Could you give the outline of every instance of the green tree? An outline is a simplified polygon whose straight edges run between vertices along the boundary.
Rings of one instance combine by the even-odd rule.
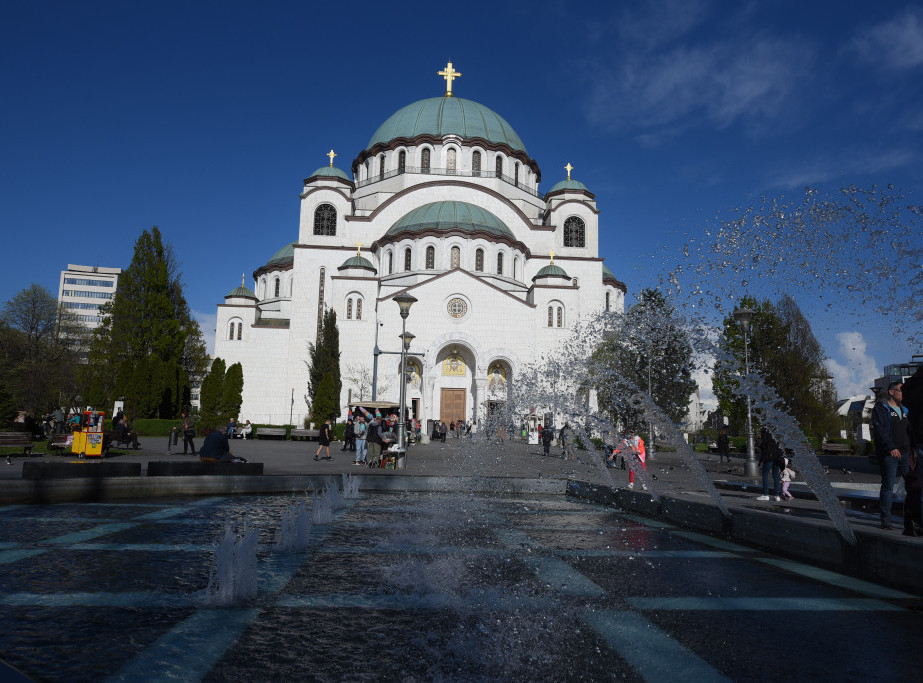
[[[638,427],[643,419],[640,410],[632,399],[630,386],[643,393],[650,392],[653,400],[674,422],[679,423],[685,419],[691,394],[697,389],[692,377],[693,361],[693,348],[688,335],[675,309],[658,289],[647,289],[642,292],[638,302],[632,305],[618,326],[596,350],[591,361],[600,405],[612,411],[621,423]]]
[[[208,430],[213,429],[222,423],[224,415],[224,384],[226,373],[226,362],[219,357],[214,360],[208,373],[202,381],[200,392],[200,418],[201,426]]]
[[[224,416],[229,419],[233,417],[238,419],[242,402],[242,394],[244,382],[241,364],[238,362],[231,365],[225,374],[222,389],[222,395],[221,404]]]
[[[339,402],[342,390],[340,366],[339,335],[335,311],[329,308],[324,314],[321,328],[317,344],[309,343],[309,367],[308,392],[304,397],[316,421],[324,422],[331,415],[319,413],[315,405],[322,380],[326,374],[330,374],[333,382],[332,392],[335,397],[335,409],[333,415],[339,415]]]
[[[314,409],[314,421],[316,425],[322,423],[329,418],[335,419],[339,412],[339,396],[335,392],[335,379],[332,371],[324,374],[318,387],[318,391],[313,405]]]
[[[86,343],[87,332],[74,315],[59,305],[54,296],[44,287],[34,284],[18,293],[5,304],[0,315],[0,348],[4,354],[0,374],[12,400],[22,408],[37,414],[48,411],[74,395],[74,369],[79,361],[81,346]]]
[[[794,416],[802,430],[809,436],[821,436],[836,432],[839,424],[835,404],[836,396],[832,381],[826,368],[826,357],[807,320],[794,300],[785,294],[776,305],[767,300],[761,302],[748,298],[741,301],[741,306],[755,311],[748,336],[750,368],[760,374],[766,383],[774,389],[782,401],[780,408],[786,409]],[[728,360],[717,367],[713,380],[714,389],[721,410],[730,416],[733,424],[742,427],[746,412],[746,398],[738,393],[737,374],[744,370],[744,343],[742,330],[733,315],[724,320],[724,331],[720,343],[720,353]]]
[[[122,275],[114,298],[102,307],[104,322],[95,332],[90,347],[89,362],[81,376],[86,396],[91,403],[109,404],[116,397],[124,397],[128,412],[138,417],[175,418],[188,400],[191,377],[201,375],[207,363],[204,340],[185,300],[177,261],[170,246],[164,244],[159,230],[155,225],[150,231],[144,230],[136,242],[132,262]]]

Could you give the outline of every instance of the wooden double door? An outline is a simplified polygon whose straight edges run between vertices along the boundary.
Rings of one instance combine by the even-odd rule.
[[[440,416],[440,420],[448,424],[466,419],[466,395],[467,391],[464,389],[451,389],[441,388]]]

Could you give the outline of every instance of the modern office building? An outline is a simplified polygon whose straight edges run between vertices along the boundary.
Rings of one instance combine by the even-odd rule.
[[[60,303],[77,316],[79,320],[91,329],[97,328],[102,320],[99,310],[100,306],[112,299],[117,288],[119,277],[122,272],[122,268],[109,268],[68,264],[67,269],[61,272],[58,299]]]

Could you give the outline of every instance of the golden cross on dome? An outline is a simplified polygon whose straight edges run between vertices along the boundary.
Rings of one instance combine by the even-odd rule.
[[[571,180],[570,174],[573,169],[572,165],[568,162],[568,164],[564,167],[567,172],[567,180]]]
[[[449,61],[445,69],[445,70],[437,72],[437,75],[443,76],[447,83],[447,91],[445,94],[446,97],[452,97],[452,83],[453,79],[461,77],[461,73],[454,70],[452,62]]]
[[[325,154],[330,158],[330,165],[332,168],[333,164],[333,160],[336,155],[337,157],[337,154],[331,149],[329,153]]]
[[[357,256],[360,256],[361,254],[361,247],[363,246],[360,240],[356,243],[357,249]]]
[[[549,252],[550,260],[550,265],[554,265],[554,259],[555,253],[552,248]]]

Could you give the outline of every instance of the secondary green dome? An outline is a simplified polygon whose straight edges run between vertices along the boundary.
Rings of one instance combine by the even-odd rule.
[[[540,269],[537,274],[533,278],[533,280],[543,277],[558,277],[567,279],[571,279],[562,268],[553,264],[549,264]]]
[[[389,117],[375,132],[367,145],[367,150],[379,143],[386,143],[396,138],[412,138],[426,133],[439,137],[450,134],[455,134],[465,138],[481,137],[491,142],[505,144],[513,149],[527,153],[525,146],[508,122],[491,109],[476,102],[462,98],[444,96],[421,100],[403,107]]]
[[[465,202],[455,201],[441,201],[427,204],[412,210],[396,222],[384,235],[387,237],[406,232],[422,232],[428,230],[445,230],[458,229],[468,232],[485,231],[499,237],[515,240],[513,233],[499,218],[490,212],[477,206]]]
[[[588,191],[587,187],[582,183],[573,179],[565,179],[554,185],[548,192],[549,194],[561,190],[571,190]]]
[[[227,294],[225,298],[238,297],[243,297],[255,299],[257,298],[255,294],[252,290],[248,288],[243,286],[239,286]]]
[[[354,181],[345,171],[337,167],[328,165],[328,166],[321,167],[314,171],[309,177],[310,178],[318,176],[323,177],[336,177],[344,179],[351,183]]]
[[[294,261],[294,249],[295,241],[278,250],[266,263],[263,267],[274,266],[280,266]]]
[[[360,255],[355,255],[348,259],[340,266],[339,270],[350,268],[363,268],[375,271],[374,265],[366,258]]]

